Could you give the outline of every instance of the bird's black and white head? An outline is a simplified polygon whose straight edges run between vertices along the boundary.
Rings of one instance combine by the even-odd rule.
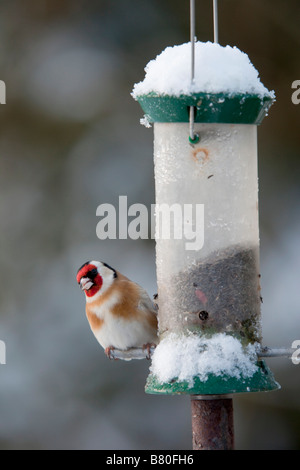
[[[113,283],[117,276],[116,270],[104,262],[94,261],[89,261],[83,264],[78,270],[76,278],[79,285],[84,292],[86,296],[86,301],[92,301],[96,298],[104,293]]]

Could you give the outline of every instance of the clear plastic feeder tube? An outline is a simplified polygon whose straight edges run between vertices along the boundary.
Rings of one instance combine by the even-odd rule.
[[[260,314],[259,233],[258,219],[257,138],[257,126],[250,124],[227,124],[213,123],[195,124],[195,131],[200,137],[200,141],[194,145],[189,144],[189,123],[166,123],[154,122],[154,153],[156,196],[156,252],[160,333],[196,329],[207,333],[228,332],[245,339],[245,343],[261,341]]]

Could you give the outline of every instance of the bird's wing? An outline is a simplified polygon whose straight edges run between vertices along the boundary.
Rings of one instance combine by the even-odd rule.
[[[137,287],[139,287],[140,297],[138,308],[143,310],[152,311],[156,316],[157,314],[157,306],[150,298],[147,292],[140,286]]]

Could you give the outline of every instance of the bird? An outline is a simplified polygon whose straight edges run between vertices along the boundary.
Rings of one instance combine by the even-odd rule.
[[[146,358],[150,359],[150,349],[158,344],[158,330],[157,305],[150,298],[145,289],[103,261],[86,261],[78,270],[76,278],[79,285],[84,292],[86,301],[86,315],[91,329],[97,340],[103,348],[107,357],[112,359],[114,349],[127,350],[131,348],[141,348],[148,351]]]

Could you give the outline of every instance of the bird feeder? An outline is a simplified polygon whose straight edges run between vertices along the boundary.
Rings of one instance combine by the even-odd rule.
[[[201,64],[203,76],[208,72],[212,90],[204,86],[202,90],[193,85],[183,92],[168,93],[145,87],[136,88],[134,95],[144,111],[146,121],[153,123],[156,206],[156,254],[160,343],[155,352],[146,387],[148,393],[170,394],[217,395],[246,392],[275,390],[278,385],[266,364],[258,358],[256,352],[262,342],[261,323],[261,301],[259,255],[258,180],[257,171],[257,127],[262,121],[273,101],[273,95],[265,89],[239,85],[241,70],[235,78],[235,68],[229,69],[230,88],[223,86],[221,61],[212,71],[211,64]],[[216,48],[219,55],[229,53],[228,48],[201,42],[201,50]],[[192,108],[194,116],[194,136],[190,134],[190,112]]]

